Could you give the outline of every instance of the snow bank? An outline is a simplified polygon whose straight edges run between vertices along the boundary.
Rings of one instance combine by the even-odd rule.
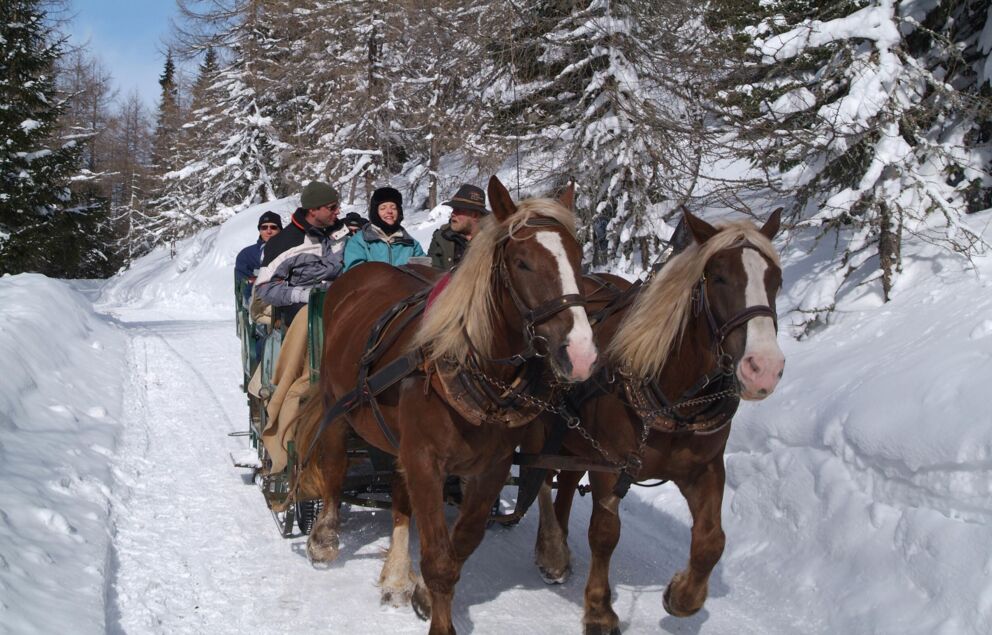
[[[124,377],[124,344],[120,332],[94,313],[88,301],[66,283],[31,274],[0,277],[0,355],[4,369],[0,392],[0,583],[0,632],[96,633],[105,631],[108,581],[113,565],[110,523],[113,475],[110,458],[122,429],[119,423]]]

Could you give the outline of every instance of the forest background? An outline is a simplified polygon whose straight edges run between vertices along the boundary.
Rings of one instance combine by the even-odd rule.
[[[928,242],[969,258],[986,250],[984,239],[960,222],[963,216],[992,208],[992,87],[992,26],[989,0],[713,0],[696,4],[665,0],[499,0],[472,2],[393,0],[177,0],[178,16],[163,46],[161,95],[150,111],[137,94],[116,95],[110,73],[84,48],[71,48],[64,33],[67,5],[60,0],[0,0],[0,274],[33,271],[64,278],[106,278],[155,248],[175,250],[176,241],[221,222],[249,206],[291,195],[312,178],[335,183],[347,203],[360,203],[373,188],[389,183],[403,191],[409,209],[431,209],[466,179],[480,182],[496,171],[513,174],[511,189],[518,196],[551,194],[571,180],[578,184],[577,214],[588,266],[639,274],[664,250],[671,222],[683,206],[703,214],[741,212],[760,218],[783,205],[788,239],[824,260],[824,280],[795,307],[807,318],[798,335],[823,322],[844,289],[873,282],[887,300],[900,273],[906,241]]]

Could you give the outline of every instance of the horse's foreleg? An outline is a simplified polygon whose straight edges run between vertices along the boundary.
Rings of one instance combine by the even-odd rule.
[[[599,502],[609,495],[616,480],[616,475],[598,472],[589,474],[593,489],[594,500],[588,533],[588,539],[591,553],[590,570],[585,592],[585,600],[583,621],[584,635],[620,635],[619,619],[612,607],[611,589],[609,579],[609,571],[611,556],[619,540],[621,527],[619,516],[607,510]]]
[[[538,533],[535,548],[535,561],[544,580],[547,584],[563,583],[568,577],[571,571],[570,562],[570,553],[567,543],[565,530],[560,526],[555,513],[555,507],[552,501],[551,486],[547,482],[542,485],[538,495],[538,502],[540,515]]]
[[[460,568],[455,555],[444,515],[442,495],[444,474],[435,458],[422,447],[406,449],[403,445],[400,458],[405,474],[408,495],[415,515],[420,539],[421,559],[421,570],[424,582],[429,591],[430,603],[425,605],[416,594],[412,597],[414,609],[421,618],[431,620],[430,635],[451,635],[455,633],[451,617],[451,605],[454,586],[458,579]]]
[[[725,543],[725,538],[721,522],[721,509],[725,478],[723,456],[707,465],[701,475],[691,482],[678,482],[679,486],[687,502],[693,518],[689,563],[687,567],[673,577],[664,594],[664,607],[672,616],[684,617],[696,613],[703,605],[707,597],[709,576],[722,555]]]
[[[319,472],[318,484],[324,507],[314,523],[307,541],[307,554],[311,562],[331,562],[338,556],[339,548],[340,502],[348,465],[346,442],[348,426],[342,418],[328,426],[318,441],[310,461],[316,464],[315,469]]]
[[[554,503],[555,515],[559,525],[561,527],[565,540],[568,536],[569,528],[570,514],[573,504],[575,494],[578,488],[579,483],[585,472],[569,471],[563,471],[558,473],[557,478],[557,492]]]
[[[398,470],[395,474],[391,489],[393,527],[389,550],[380,576],[381,602],[393,606],[400,606],[410,603],[412,597],[417,596],[417,602],[430,606],[430,599],[422,580],[413,571],[409,545],[410,521],[412,510],[402,471]]]
[[[482,473],[466,480],[462,501],[459,507],[459,514],[452,530],[452,542],[455,555],[460,567],[475,550],[483,539],[493,504],[504,486],[510,470],[510,459],[499,462]]]

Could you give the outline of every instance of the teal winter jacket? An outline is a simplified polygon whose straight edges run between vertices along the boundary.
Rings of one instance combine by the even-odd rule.
[[[403,228],[387,237],[379,228],[372,223],[368,224],[349,238],[344,251],[344,269],[347,270],[364,262],[381,262],[391,264],[395,266],[406,264],[411,257],[426,256],[420,244]]]

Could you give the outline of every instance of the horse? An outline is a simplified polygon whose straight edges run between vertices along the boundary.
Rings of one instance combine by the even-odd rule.
[[[585,635],[620,634],[619,619],[612,607],[609,577],[610,558],[620,538],[619,499],[632,482],[654,479],[674,481],[687,502],[692,516],[690,556],[686,568],[673,576],[664,593],[664,609],[675,617],[695,614],[707,600],[709,576],[722,555],[725,539],[721,523],[721,508],[725,479],[723,456],[733,416],[741,400],[762,400],[773,392],[784,370],[784,356],[777,344],[776,295],[781,286],[781,264],[771,241],[779,229],[781,210],[775,210],[761,229],[746,221],[715,227],[685,211],[684,219],[693,240],[642,287],[634,288],[620,277],[604,275],[584,279],[584,288],[597,342],[604,352],[602,368],[573,395],[574,414],[561,445],[578,460],[597,462],[602,471],[589,471],[593,504],[588,535],[591,559],[585,594],[583,622]],[[546,481],[538,494],[540,517],[535,556],[545,582],[562,583],[569,575],[568,522],[573,498],[583,471],[573,470],[558,474],[558,492],[552,508],[551,487]]]
[[[410,307],[390,310],[418,292],[424,294],[437,277],[422,267],[418,276],[381,263],[367,263],[345,273],[329,288],[323,309],[325,328],[318,397],[309,401],[297,435],[301,447],[316,443],[301,483],[320,491],[324,506],[309,535],[307,550],[312,561],[323,562],[337,558],[340,495],[347,468],[345,449],[348,426],[371,446],[396,457],[397,467],[392,488],[393,532],[380,579],[382,602],[398,606],[411,601],[419,617],[430,620],[430,634],[454,634],[450,608],[462,565],[481,542],[492,506],[509,475],[513,451],[558,384],[588,379],[598,356],[579,290],[581,250],[575,238],[571,185],[559,200],[539,198],[515,202],[495,176],[487,186],[493,214],[485,218],[466,255],[424,315],[412,315]],[[346,415],[317,428],[314,414],[356,388],[356,378],[413,355],[418,368],[370,399],[364,398]],[[457,520],[449,532],[443,512],[442,488],[448,474],[462,477],[462,494]],[[416,515],[421,547],[421,578],[413,573],[408,552],[410,514]],[[379,317],[393,312],[395,322]]]

